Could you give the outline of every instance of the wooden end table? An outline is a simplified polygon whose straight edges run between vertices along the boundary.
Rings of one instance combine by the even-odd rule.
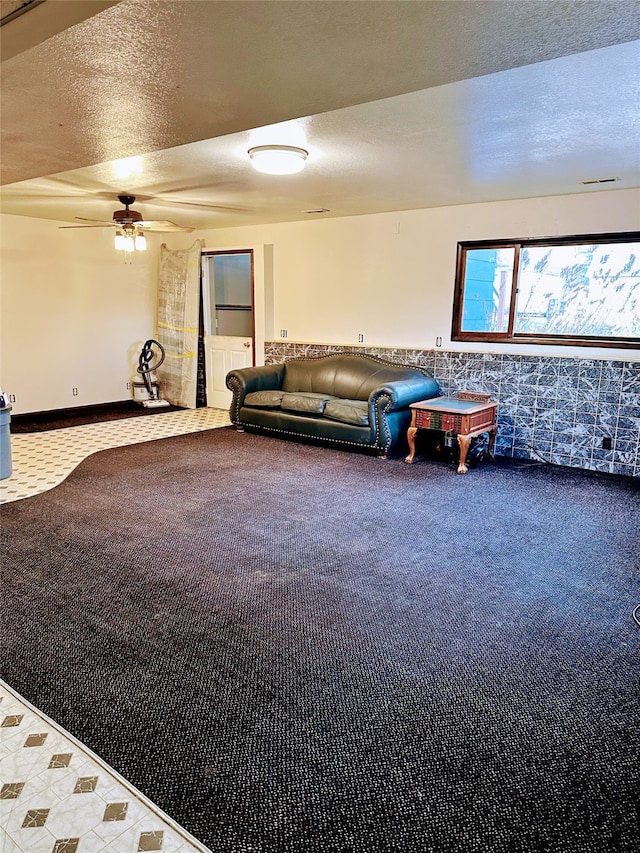
[[[497,402],[489,400],[489,395],[462,392],[456,397],[436,397],[411,404],[412,418],[407,434],[409,452],[404,461],[410,464],[414,462],[416,433],[419,429],[436,430],[456,433],[460,451],[459,465],[456,471],[460,474],[467,474],[466,458],[472,438],[485,433],[489,434],[488,454],[492,457],[497,429]]]

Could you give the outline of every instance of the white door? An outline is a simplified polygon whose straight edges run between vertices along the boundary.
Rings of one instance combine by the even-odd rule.
[[[230,370],[240,368],[252,366],[253,362],[252,342],[250,338],[243,338],[234,336],[210,335],[205,337],[206,366],[207,386],[207,405],[214,408],[229,409],[233,394],[226,388],[226,376]]]
[[[253,251],[236,251],[203,252],[202,266],[203,282],[203,309],[205,332],[206,386],[207,406],[216,408],[229,409],[233,396],[226,386],[226,376],[230,370],[250,366],[254,364],[253,341]]]

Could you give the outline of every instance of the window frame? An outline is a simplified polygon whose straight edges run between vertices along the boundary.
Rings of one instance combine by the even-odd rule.
[[[456,270],[451,341],[520,344],[529,344],[602,347],[640,349],[640,338],[611,338],[592,336],[545,334],[532,335],[514,332],[520,252],[522,247],[544,247],[603,244],[609,243],[613,244],[640,241],[640,231],[546,237],[466,241],[457,242]],[[512,275],[508,327],[507,332],[470,332],[461,330],[467,253],[471,249],[501,249],[503,248],[515,248],[514,267]]]

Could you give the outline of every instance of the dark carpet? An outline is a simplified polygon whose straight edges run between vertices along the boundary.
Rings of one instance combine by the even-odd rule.
[[[498,462],[458,476],[451,465],[432,461],[414,465],[221,429],[100,452],[82,463],[64,483],[48,493],[3,507],[3,679],[81,740],[214,851],[298,853],[402,851],[599,853],[638,850],[640,772],[639,629],[630,615],[640,596],[638,580],[639,481],[565,469]]]
[[[183,410],[182,408],[170,405],[158,408],[147,408],[132,400],[111,403],[14,415],[11,419],[10,433],[19,434],[53,430],[118,419],[136,417]]]

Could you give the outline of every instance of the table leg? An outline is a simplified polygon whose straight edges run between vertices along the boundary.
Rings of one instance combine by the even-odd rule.
[[[468,470],[466,463],[467,455],[469,448],[472,435],[464,435],[458,434],[457,438],[460,450],[459,464],[457,469],[457,473],[462,474],[466,474]]]
[[[497,426],[493,426],[489,431],[488,454],[491,459],[495,458],[494,457],[494,448],[497,432]]]
[[[415,438],[417,431],[417,427],[413,426],[409,426],[407,433],[407,438],[409,449],[409,454],[406,456],[404,461],[409,464],[413,463],[415,454]]]

